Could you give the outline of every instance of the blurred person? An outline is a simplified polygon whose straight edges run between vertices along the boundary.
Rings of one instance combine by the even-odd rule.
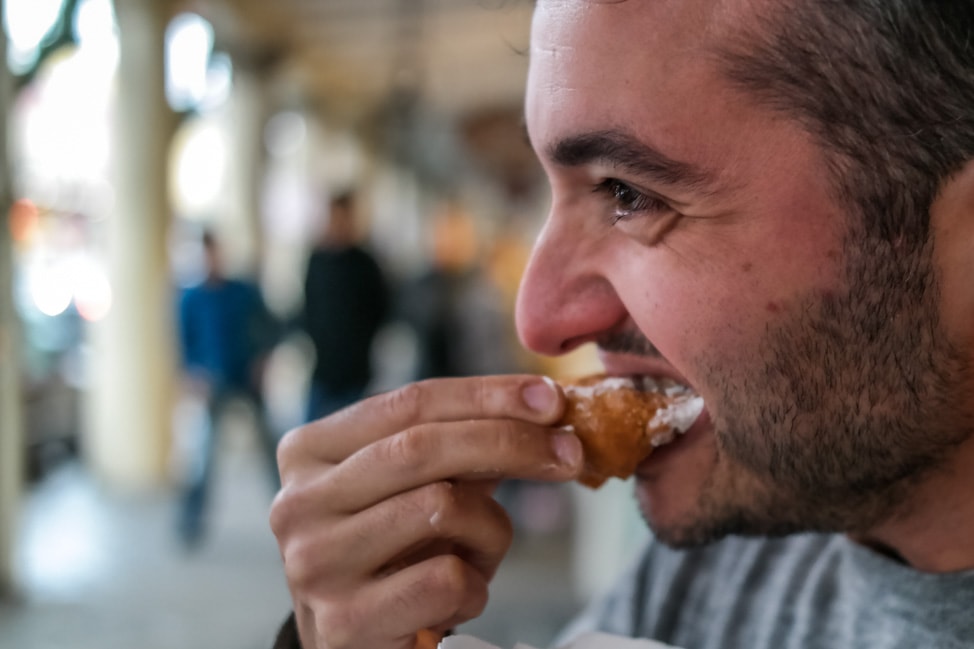
[[[306,418],[311,421],[332,413],[362,398],[373,376],[371,353],[373,343],[388,314],[390,295],[382,270],[373,255],[362,244],[357,220],[355,195],[351,190],[336,195],[330,200],[328,214],[307,264],[304,285],[304,304],[299,324],[313,344],[315,359],[310,379]]]
[[[707,406],[688,432],[642,461],[633,480],[637,503],[654,536],[611,592],[594,600],[561,639],[594,629],[696,649],[961,649],[974,639],[974,306],[974,8],[971,2],[761,0],[537,0],[526,99],[527,132],[550,181],[553,202],[522,283],[516,318],[522,342],[539,353],[557,355],[594,342],[608,374],[665,377],[693,387]],[[511,523],[490,497],[494,479],[513,476],[563,481],[578,477],[584,459],[577,437],[554,426],[564,409],[564,394],[542,377],[520,375],[427,381],[372,398],[341,414],[293,431],[282,444],[280,462],[285,485],[270,513],[296,609],[277,646],[310,649],[410,649],[482,612],[492,577],[511,542]]]
[[[512,321],[512,308],[508,307],[503,290],[503,273],[520,271],[513,243],[500,237],[485,243],[472,216],[456,201],[447,200],[430,220],[428,232],[429,267],[400,290],[400,314],[415,332],[417,344],[416,380],[435,378],[503,374],[521,371],[531,359],[520,356]],[[557,486],[530,481],[507,479],[499,485],[493,496],[510,512],[515,528],[534,534],[543,534],[562,528],[567,520],[564,491]],[[537,505],[541,502],[552,504],[547,516],[537,515]],[[512,258],[502,259],[508,253]]]
[[[178,529],[181,540],[190,547],[198,544],[204,536],[207,503],[214,470],[220,424],[229,407],[237,401],[247,402],[253,413],[262,451],[266,459],[273,489],[280,487],[275,457],[278,436],[269,424],[262,389],[262,377],[266,361],[276,339],[276,326],[257,286],[249,281],[227,277],[224,273],[221,245],[214,232],[206,229],[201,236],[205,270],[204,280],[181,293],[178,313],[178,331],[186,386],[190,393],[206,404],[206,415],[195,457],[191,458],[183,487]]]
[[[431,220],[429,232],[429,248],[430,260],[428,268],[402,287],[399,312],[404,321],[411,326],[417,338],[418,356],[415,378],[454,377],[511,372],[518,368],[518,360],[514,352],[516,341],[510,326],[510,315],[503,310],[503,296],[482,262],[478,233],[473,219],[456,204],[449,201]]]

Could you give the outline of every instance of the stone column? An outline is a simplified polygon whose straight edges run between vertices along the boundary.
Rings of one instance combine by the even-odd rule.
[[[23,483],[24,441],[23,428],[18,333],[18,320],[15,314],[12,293],[13,270],[11,233],[8,224],[12,195],[7,153],[7,118],[12,100],[12,81],[6,65],[6,38],[4,30],[0,27],[0,360],[0,452],[0,598],[14,594],[15,588],[13,569],[14,545],[18,528],[18,507]],[[0,15],[2,15],[4,2],[0,0]]]
[[[261,188],[263,161],[263,129],[268,116],[269,104],[262,66],[259,60],[241,54],[234,57],[234,84],[231,96],[223,114],[230,134],[226,183],[225,217],[223,236],[228,239],[235,254],[234,272],[259,274],[263,263],[263,225],[261,221]]]
[[[167,255],[167,236],[170,217],[166,176],[169,145],[175,122],[165,98],[164,61],[165,30],[171,13],[167,0],[115,0],[121,48],[115,111],[114,160],[115,206],[108,229],[108,254],[113,303],[109,315],[92,330],[91,389],[87,402],[86,431],[83,447],[92,468],[107,483],[124,488],[141,488],[158,484],[165,480],[171,429],[175,359],[172,289]]]

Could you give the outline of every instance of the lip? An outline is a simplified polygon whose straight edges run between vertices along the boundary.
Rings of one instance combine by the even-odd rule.
[[[701,413],[688,430],[669,444],[657,448],[637,466],[635,473],[636,479],[645,479],[650,478],[659,465],[665,462],[673,456],[678,456],[689,451],[705,438],[707,432],[711,427],[711,419],[708,411],[705,406]]]

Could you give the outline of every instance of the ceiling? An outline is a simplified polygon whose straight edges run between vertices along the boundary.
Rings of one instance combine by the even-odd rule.
[[[334,119],[359,121],[409,104],[446,119],[464,120],[484,112],[520,110],[527,67],[527,50],[532,0],[186,0],[182,5],[208,18],[215,26],[218,47],[229,52],[239,61],[261,67],[271,66],[307,94],[306,98]]]
[[[523,93],[528,64],[527,55],[533,0],[175,0],[177,8],[198,12],[214,25],[217,49],[230,53],[236,64],[262,72],[293,100],[316,111],[332,124],[355,128],[365,139],[435,182],[451,182],[473,164],[499,183],[510,196],[522,195],[538,182],[541,170],[522,133]]]

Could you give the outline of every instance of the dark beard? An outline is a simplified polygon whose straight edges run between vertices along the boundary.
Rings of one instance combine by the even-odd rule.
[[[931,258],[931,244],[909,252],[889,243],[859,237],[847,246],[846,292],[806,297],[800,316],[769,329],[762,351],[746,350],[738,357],[707,354],[701,365],[717,394],[713,411],[720,475],[710,476],[697,509],[684,520],[661,530],[651,524],[660,540],[675,546],[696,546],[729,535],[781,535],[803,531],[858,532],[903,513],[911,487],[942,466],[957,446],[974,436],[974,421],[965,400],[973,381],[971,365],[949,340],[939,321],[940,299]]]

